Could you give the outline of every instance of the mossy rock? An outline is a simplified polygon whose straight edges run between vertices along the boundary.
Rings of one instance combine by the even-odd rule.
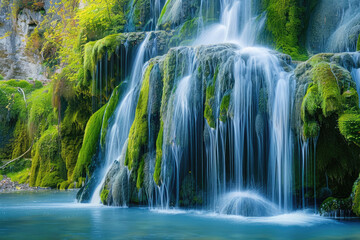
[[[101,192],[100,196],[101,202],[105,205],[109,204],[108,203],[109,190],[106,188],[104,188]]]
[[[147,68],[145,73],[143,77],[143,81],[135,114],[135,118],[130,130],[129,136],[129,140],[126,154],[125,163],[129,169],[135,171],[137,176],[137,187],[141,188],[142,184],[142,180],[138,178],[143,176],[143,168],[144,154],[147,150],[148,130],[148,108],[149,88],[150,74],[153,67],[153,63],[151,63]]]
[[[216,121],[215,104],[215,90],[217,78],[219,71],[219,66],[217,66],[212,80],[213,81],[209,82],[206,88],[206,94],[204,116],[208,123],[211,128],[215,128]]]
[[[351,212],[352,203],[351,198],[341,199],[330,197],[329,197],[322,203],[319,210],[320,214],[320,215],[327,216],[340,216],[340,211],[347,212],[347,214],[350,214]]]
[[[338,124],[340,132],[346,139],[347,141],[355,143],[356,145],[360,147],[360,114],[351,114],[344,113],[346,114],[341,115],[338,121],[339,122]]]
[[[230,94],[226,94],[223,98],[221,102],[220,109],[220,118],[219,118],[222,122],[226,122],[228,113],[228,111],[230,103]]]
[[[35,186],[57,188],[58,184],[59,184],[67,179],[67,175],[66,166],[65,162],[61,158],[61,147],[59,134],[56,126],[52,126],[44,132],[43,132],[39,140],[34,145],[32,153],[32,163],[30,179],[30,186]]]
[[[100,135],[103,118],[106,107],[105,105],[91,116],[86,126],[83,142],[83,144],[80,150],[77,160],[73,175],[72,177],[73,181],[78,181],[78,179],[91,175],[89,171],[89,167],[91,163],[92,158],[96,153],[98,149],[100,139]]]

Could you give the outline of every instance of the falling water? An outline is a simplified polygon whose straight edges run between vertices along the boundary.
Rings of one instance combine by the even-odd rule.
[[[326,46],[326,50],[330,52],[342,52],[346,51],[348,52],[355,51],[356,49],[357,38],[360,32],[360,26],[359,22],[360,18],[360,2],[357,0],[344,0],[343,8],[338,10],[341,17],[336,29],[328,39]]]
[[[275,52],[265,48],[254,47],[265,21],[265,13],[254,17],[251,0],[222,0],[220,22],[201,30],[199,37],[191,47],[179,47],[174,49],[176,60],[172,87],[166,106],[161,113],[163,124],[163,135],[161,177],[159,187],[152,181],[154,166],[147,166],[151,189],[145,189],[149,205],[165,208],[183,206],[185,200],[192,199],[191,206],[201,206],[213,211],[226,214],[236,214],[256,216],[271,215],[292,210],[294,201],[294,168],[293,164],[294,138],[290,125],[294,99],[294,78],[292,72],[285,71],[283,67],[286,62]],[[106,136],[105,163],[99,176],[100,182],[97,186],[91,201],[95,203],[101,202],[99,195],[105,181],[105,176],[114,161],[118,161],[121,171],[125,173],[128,169],[123,163],[129,130],[133,121],[143,73],[147,65],[144,61],[144,55],[149,35],[139,48],[130,79],[128,89],[121,100],[115,112],[115,117]],[[214,96],[211,100],[213,123],[208,119],[204,119],[204,112],[209,97],[207,91],[211,84],[213,88]],[[225,95],[231,98],[226,115],[227,121],[221,121],[219,117],[221,104]],[[214,74],[214,79],[207,79],[205,72],[198,69],[207,69]],[[150,152],[146,165],[154,165],[153,152]],[[211,54],[210,60],[205,57],[207,48]],[[124,174],[129,178],[131,171]],[[209,46],[201,45],[218,44]]]
[[[198,45],[215,44],[227,42],[232,42],[238,44],[242,46],[252,46],[254,45],[259,34],[260,34],[265,22],[265,14],[261,14],[260,17],[252,15],[253,9],[253,2],[246,0],[221,0],[222,11],[220,19],[220,23],[211,25],[209,28],[204,30],[203,32],[194,43],[193,45]]]
[[[196,178],[203,178],[207,186],[206,203],[209,208],[216,211],[234,213],[231,207],[238,207],[244,196],[247,205],[252,204],[256,208],[260,196],[267,201],[273,203],[277,211],[292,209],[292,135],[290,127],[290,118],[292,107],[293,79],[291,74],[284,71],[277,56],[274,55],[266,48],[243,47],[255,44],[256,32],[250,30],[260,28],[264,20],[256,21],[251,12],[251,1],[222,1],[222,9],[221,22],[210,27],[195,41],[194,45],[209,44],[229,42],[236,44],[239,50],[229,63],[220,66],[221,71],[233,64],[232,72],[235,83],[232,95],[234,116],[230,119],[230,123],[222,123],[217,119],[215,129],[206,124],[204,138],[206,154],[206,172],[203,176],[197,173]],[[179,192],[181,182],[185,181],[186,175],[179,172],[195,172],[184,162],[193,163],[201,167],[201,158],[192,152],[197,146],[197,141],[202,138],[194,131],[198,125],[198,117],[196,113],[203,108],[195,104],[203,102],[203,96],[198,100],[193,91],[197,89],[196,72],[194,66],[201,65],[198,58],[194,58],[192,50],[188,54],[189,68],[185,77],[181,78],[169,104],[165,122],[162,173],[163,182],[159,190],[161,206],[169,207],[170,199],[169,192],[175,194],[175,206],[179,206]],[[216,82],[216,112],[219,113],[220,101],[220,86],[222,78],[217,77]],[[231,153],[227,153],[227,149],[232,149]]]
[[[112,125],[110,126],[106,137],[105,162],[97,178],[101,180],[94,192],[91,199],[91,203],[100,203],[100,192],[104,183],[106,174],[114,161],[118,161],[129,133],[135,115],[135,111],[141,85],[143,68],[145,60],[145,55],[148,42],[151,34],[147,34],[146,38],[139,47],[133,66],[127,89],[114,114],[115,118]]]

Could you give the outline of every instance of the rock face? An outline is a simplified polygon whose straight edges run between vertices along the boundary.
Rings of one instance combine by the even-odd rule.
[[[4,76],[5,79],[28,79],[30,78],[40,80],[45,80],[46,78],[43,74],[44,70],[39,59],[32,56],[27,56],[25,53],[25,49],[27,38],[35,28],[43,19],[45,11],[37,11],[26,8],[22,9],[16,14],[13,13],[11,9],[13,3],[5,4],[0,8],[0,36],[5,36],[0,39],[0,74]]]
[[[307,47],[311,53],[330,52],[334,52],[355,51],[358,36],[360,32],[360,2],[357,0],[320,0],[310,19],[310,22],[308,30]]]
[[[295,71],[297,82],[295,97],[295,101],[293,122],[293,126],[300,138],[307,139],[315,139],[316,153],[316,188],[321,196],[321,189],[328,188],[334,197],[342,198],[347,197],[351,190],[351,186],[358,176],[359,164],[358,157],[359,152],[358,141],[359,134],[355,130],[358,125],[357,121],[360,111],[359,106],[358,93],[356,89],[356,84],[352,74],[354,69],[360,68],[360,62],[358,57],[359,53],[344,53],[332,54],[328,53],[315,55],[307,61],[298,65]]]

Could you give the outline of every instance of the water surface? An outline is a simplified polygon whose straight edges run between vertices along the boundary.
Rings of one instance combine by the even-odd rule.
[[[62,192],[56,191],[30,192],[0,194],[0,239],[360,239],[360,222],[352,221],[344,222],[326,219],[306,212],[300,212],[272,217],[247,218],[234,216],[225,216],[202,211],[168,210],[150,210],[146,208],[129,208],[109,207],[86,204],[79,204],[74,201],[76,192],[72,191]]]

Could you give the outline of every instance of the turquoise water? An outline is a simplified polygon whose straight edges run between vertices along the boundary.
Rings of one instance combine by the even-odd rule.
[[[126,208],[108,207],[75,203],[75,191],[60,192],[56,191],[47,191],[31,193],[14,193],[0,194],[0,239],[360,239],[360,222],[352,221],[342,222],[323,218],[309,213],[301,212],[274,217],[262,218],[248,218],[223,216],[201,211],[169,210],[171,211],[151,210],[144,208]]]

